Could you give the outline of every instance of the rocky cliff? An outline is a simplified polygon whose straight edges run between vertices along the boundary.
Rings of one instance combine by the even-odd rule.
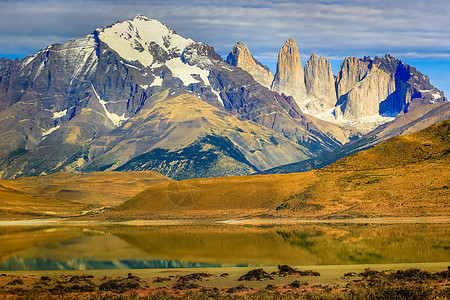
[[[229,54],[226,60],[229,64],[240,68],[252,75],[255,81],[268,88],[270,88],[274,78],[270,70],[255,59],[251,54],[248,48],[243,43],[238,41]]]
[[[441,91],[431,85],[427,76],[419,72],[414,68],[389,55],[386,55],[382,58],[375,57],[373,60],[366,56],[363,60],[354,58],[346,58],[342,64],[337,80],[337,92],[339,99],[337,105],[336,115],[351,120],[359,120],[365,117],[380,115],[394,116],[403,111],[407,111],[410,102],[415,99],[421,99],[422,104],[429,103],[441,103],[446,102],[446,99]]]
[[[328,60],[325,55],[321,55],[319,59],[314,52],[306,63],[304,69],[305,79],[308,101],[305,106],[306,110],[309,114],[318,114],[328,110],[334,107],[337,101],[335,86],[335,79],[332,70],[331,64]]]
[[[277,67],[275,77],[271,89],[276,92],[284,94],[288,96],[292,96],[301,110],[305,110],[305,104],[307,96],[304,72],[298,49],[295,40],[290,38],[286,41],[284,45],[279,51]]]

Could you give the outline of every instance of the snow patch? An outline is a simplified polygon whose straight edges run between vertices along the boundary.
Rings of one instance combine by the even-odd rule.
[[[54,127],[47,130],[44,130],[43,134],[42,132],[42,137],[44,138],[49,135],[53,132],[60,128],[60,125],[58,125]]]
[[[182,80],[185,86],[187,86],[192,83],[198,83],[199,81],[195,79],[192,75],[199,75],[202,80],[206,86],[210,86],[209,79],[208,81],[209,70],[204,70],[199,68],[195,66],[191,66],[182,62],[180,58],[175,58],[166,62],[166,66],[171,70],[173,76],[178,78]]]
[[[140,71],[141,70],[137,67],[130,64],[124,63],[126,62],[121,61],[122,64],[128,67],[136,69]]]
[[[157,86],[162,86],[163,78],[158,76],[157,77],[156,75],[154,80],[150,85],[150,87]]]
[[[43,60],[39,66],[34,77],[33,81],[35,81],[37,77],[41,74],[42,70],[43,70],[46,63],[46,60]],[[32,70],[31,68],[30,73]]]
[[[222,68],[226,69],[230,71],[234,71],[234,70],[226,66],[222,65]]]
[[[91,85],[93,90],[95,94],[103,108],[107,117],[108,117],[117,128],[119,126],[125,121],[129,119],[126,117],[125,116],[125,112],[122,116],[118,116],[117,114],[109,112],[106,107],[107,102],[102,100],[97,93],[95,89],[91,83]]]
[[[377,114],[363,117],[358,120],[352,120],[344,119],[341,113],[341,107],[337,106],[326,111],[322,113],[314,115],[313,116],[319,119],[345,127],[350,128],[363,129],[370,130],[374,129],[380,125],[391,121],[395,119],[396,115],[395,113],[386,113],[382,115]]]
[[[433,93],[432,96],[433,100],[437,100],[441,98],[441,95],[438,93]]]
[[[53,112],[53,117],[51,118],[55,119],[58,119],[64,116],[66,116],[67,112],[67,109],[65,109],[65,110],[57,112]]]
[[[220,92],[216,91],[215,89],[211,88],[212,92],[216,95],[218,100],[222,105],[223,107],[224,105],[223,101],[220,95]]]
[[[99,29],[99,38],[126,60],[133,61],[138,61],[145,66],[150,66],[153,61],[153,57],[148,48],[150,42],[154,42],[164,49],[170,50],[169,52],[181,54],[186,47],[194,42],[193,40],[184,38],[178,35],[172,30],[165,25],[156,20],[152,20],[138,15],[136,18],[114,24],[111,27]]]

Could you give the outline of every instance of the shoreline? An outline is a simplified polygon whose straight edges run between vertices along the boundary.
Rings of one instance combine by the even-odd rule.
[[[0,271],[0,294],[6,297],[25,296],[37,299],[99,299],[92,296],[110,299],[119,296],[123,299],[215,299],[227,299],[231,296],[236,299],[335,299],[339,295],[366,299],[366,295],[380,294],[379,298],[386,293],[399,296],[405,293],[419,294],[411,298],[422,299],[432,299],[448,295],[450,282],[450,262],[428,263],[381,264],[365,265],[338,265],[263,267],[186,268],[180,269],[144,269],[45,271]],[[284,267],[299,273],[281,273]]]
[[[304,224],[338,224],[342,223],[357,224],[377,223],[382,224],[411,223],[450,223],[450,217],[411,217],[399,218],[364,218],[342,219],[307,219],[285,218],[256,218],[234,219],[217,220],[179,219],[129,220],[125,221],[93,221],[65,219],[60,218],[56,219],[31,219],[9,220],[0,220],[0,226],[34,226],[57,225],[83,226],[90,225],[94,226],[99,225],[115,225],[138,226],[155,226],[188,225],[268,225],[275,224],[279,225]]]
[[[277,265],[258,265],[260,266],[230,267],[222,267],[178,268],[139,269],[124,269],[70,270],[40,270],[4,271],[0,270],[0,274],[22,276],[26,275],[41,276],[52,275],[56,276],[63,275],[77,275],[84,274],[88,275],[101,276],[106,273],[111,277],[125,276],[129,273],[142,277],[151,277],[165,275],[165,276],[177,274],[182,275],[201,272],[206,272],[219,275],[225,272],[230,274],[230,277],[241,275],[253,269],[261,268],[268,272],[272,272],[277,269]],[[318,281],[322,278],[326,278],[332,275],[340,274],[342,276],[343,274],[351,271],[356,272],[361,272],[367,268],[378,271],[387,270],[400,270],[414,268],[432,272],[441,271],[447,269],[450,265],[450,261],[444,262],[407,263],[375,264],[358,264],[336,265],[294,265],[292,267],[302,270],[312,270],[320,272],[321,276],[317,277]]]

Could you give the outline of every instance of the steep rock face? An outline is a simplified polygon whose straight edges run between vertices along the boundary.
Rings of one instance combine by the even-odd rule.
[[[321,113],[334,107],[337,101],[335,86],[335,81],[331,65],[327,58],[322,54],[319,59],[314,52],[306,63],[304,68],[306,89],[308,97],[308,101],[305,106],[309,114],[316,114]]]
[[[211,70],[210,78],[212,86],[216,89],[222,89],[220,94],[226,109],[238,115],[244,119],[250,120],[271,129],[276,132],[286,137],[302,146],[307,147],[314,155],[334,149],[340,143],[332,139],[322,132],[312,121],[308,116],[302,113],[297,104],[292,97],[288,97],[269,90],[254,81],[251,75],[239,68],[231,69],[229,65],[225,63],[219,64]]]
[[[248,48],[243,43],[238,41],[229,54],[226,61],[231,65],[238,67],[242,69],[252,75],[255,81],[268,88],[270,87],[274,79],[273,75],[268,68],[253,58]]]
[[[362,118],[377,115],[396,115],[400,112],[407,111],[410,102],[415,99],[421,99],[422,104],[429,103],[441,103],[446,102],[446,99],[441,91],[431,85],[427,76],[419,72],[414,68],[389,55],[385,55],[382,59],[377,57],[373,60],[367,57],[362,60],[354,58],[346,58],[342,64],[337,80],[338,106],[335,114],[349,120],[359,120]]]
[[[364,79],[356,83],[354,87],[345,95],[341,98],[343,102],[339,108],[343,118],[350,120],[358,120],[364,117],[383,114],[387,111],[380,110],[380,103],[392,95],[396,90],[395,77],[377,68],[378,67],[373,67]]]
[[[136,150],[145,147],[152,149],[143,154],[136,156],[117,169],[122,171],[151,169],[156,170],[174,179],[245,174],[253,173],[257,170],[266,168],[271,165],[278,165],[283,161],[292,161],[304,159],[311,155],[307,149],[293,143],[287,139],[253,122],[239,120],[236,116],[231,115],[209,105],[194,96],[185,94],[172,99],[168,99],[160,102],[153,107],[143,111],[144,115],[129,120],[146,126],[135,126],[143,131],[136,131],[125,140],[120,140],[106,143],[107,147],[106,153],[93,160],[93,165],[100,163],[108,165],[110,163],[104,160],[130,151],[129,146]],[[115,138],[114,135],[108,135],[98,141],[98,145]],[[180,124],[173,128],[174,119]]]
[[[364,79],[370,69],[368,67],[369,63],[359,59],[355,57],[348,57],[343,60],[341,67],[336,80],[336,88],[338,100],[338,104],[342,102],[341,97],[346,94],[359,82]]]
[[[271,89],[276,92],[283,93],[288,96],[292,96],[302,111],[305,109],[305,101],[307,97],[304,72],[299,53],[295,40],[290,38],[285,42],[284,46],[280,49],[278,57],[277,70]]]

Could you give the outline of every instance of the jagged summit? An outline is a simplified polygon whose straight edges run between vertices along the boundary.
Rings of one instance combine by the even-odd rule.
[[[292,96],[302,111],[305,109],[305,101],[307,96],[304,76],[304,72],[299,53],[295,40],[291,38],[289,38],[279,52],[276,73],[271,89],[279,93],[283,93],[288,96]]]
[[[305,76],[305,81],[308,99],[305,108],[307,113],[312,114],[318,114],[328,110],[334,107],[337,99],[335,89],[335,81],[331,64],[328,60],[325,55],[321,55],[319,59],[314,51],[310,58],[306,63],[304,68]]]
[[[245,44],[239,41],[238,41],[229,54],[226,61],[230,64],[240,68],[252,75],[255,80],[262,85],[269,88],[273,81],[273,75],[267,67],[263,65],[254,58]]]
[[[141,20],[148,21],[153,20],[144,15],[139,13],[140,14],[138,14],[132,19],[135,20]]]
[[[0,60],[0,134],[4,138],[0,151],[0,177],[9,178],[31,175],[47,174],[63,171],[73,172],[105,170],[156,169],[177,178],[236,175],[246,174],[307,158],[340,145],[314,126],[309,119],[304,119],[298,106],[289,98],[271,91],[257,83],[249,73],[226,63],[209,45],[183,37],[159,21],[139,15],[134,18],[122,21],[97,29],[84,37],[61,44],[54,44],[20,61]],[[251,55],[247,48],[246,59],[257,69],[267,71]],[[239,52],[245,47],[241,42]]]
[[[132,61],[138,61],[144,66],[158,66],[168,60],[181,56],[182,51],[189,45],[195,42],[191,39],[183,38],[167,26],[156,20],[150,19],[142,15],[137,15],[135,18],[116,23],[110,26],[101,28],[96,30],[99,39],[107,44],[123,58]]]

